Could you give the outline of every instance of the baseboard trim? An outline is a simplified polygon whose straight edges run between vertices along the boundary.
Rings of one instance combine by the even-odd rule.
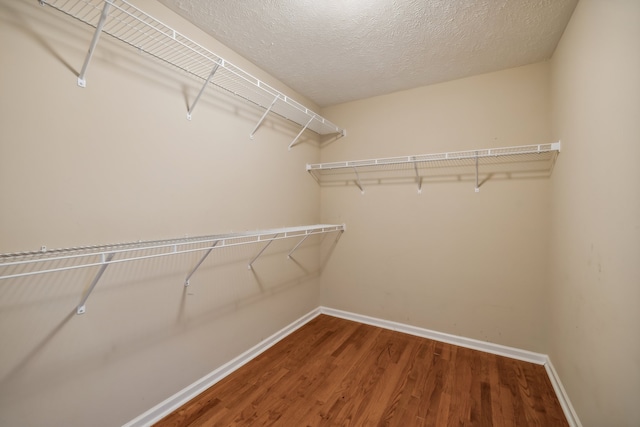
[[[320,306],[290,324],[253,347],[167,399],[127,423],[122,427],[137,427],[148,426],[158,421],[256,357],[319,315],[324,314],[383,328],[485,352],[537,364],[544,366],[561,405],[570,427],[583,427],[551,362],[548,355],[440,332],[414,326],[322,306]]]
[[[564,413],[570,426],[573,427],[583,427],[574,409],[555,369],[549,357],[546,356],[547,360],[544,366]]]
[[[546,355],[516,348],[501,345],[455,335],[444,333],[409,325],[353,313],[321,306],[320,309],[321,313],[388,329],[455,345],[511,358],[541,365],[544,365],[548,359]]]
[[[272,335],[261,342],[187,387],[170,397],[124,425],[123,427],[139,427],[152,425],[160,420],[175,410],[250,361],[322,313],[318,307]]]

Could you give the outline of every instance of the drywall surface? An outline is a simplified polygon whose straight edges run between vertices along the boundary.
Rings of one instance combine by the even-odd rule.
[[[191,121],[186,119],[187,106],[191,104],[203,83],[145,56],[105,36],[101,38],[87,73],[87,88],[81,89],[75,83],[93,33],[91,28],[33,0],[0,0],[0,253],[87,245],[194,236],[319,223],[319,189],[303,168],[306,162],[318,161],[319,150],[311,132],[290,152],[286,148],[301,128],[270,115],[251,141],[248,136],[264,111],[221,90],[207,90],[196,107]],[[0,282],[0,426],[115,426],[127,422],[318,306],[319,238],[309,238],[296,252],[294,261],[285,256],[298,241],[274,242],[249,271],[246,264],[262,247],[254,245],[214,251],[184,288],[184,278],[202,255],[197,253],[109,266],[87,303],[87,312],[79,317],[74,310],[98,269],[87,269]],[[153,0],[145,0],[136,5],[295,98],[301,98]]]
[[[474,192],[475,175],[456,175],[444,169],[437,179],[423,183],[422,193],[418,195],[416,182],[369,184],[363,196],[353,182],[321,188],[321,208],[323,221],[348,223],[347,229],[322,275],[321,300],[322,305],[463,336],[544,353],[547,349],[545,340],[546,296],[549,226],[549,177],[493,176],[481,185],[479,194]],[[322,148],[322,162],[365,159],[544,143],[550,143],[548,63],[531,65],[344,104],[324,109],[323,114],[348,128],[348,136]]]
[[[640,419],[640,243],[640,47],[640,2],[623,0],[608,2],[584,0],[579,3],[552,61],[553,135],[563,141],[562,160],[557,163],[552,180],[552,242],[550,255],[551,299],[550,357],[584,426],[637,426]]]

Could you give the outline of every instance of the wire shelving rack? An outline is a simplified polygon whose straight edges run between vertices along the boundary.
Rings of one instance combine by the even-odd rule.
[[[78,86],[85,87],[87,70],[100,36],[103,32],[135,48],[205,81],[199,93],[188,109],[187,118],[191,119],[191,114],[205,89],[210,83],[265,109],[265,112],[251,133],[252,137],[270,111],[303,127],[289,147],[293,146],[306,128],[320,135],[338,134],[345,135],[345,131],[316,113],[175,30],[137,8],[125,0],[38,0],[43,5],[47,5],[96,29],[78,79]]]
[[[51,250],[43,246],[40,251],[0,254],[0,280],[94,267],[99,268],[76,310],[77,314],[84,314],[86,301],[109,265],[133,261],[197,252],[204,254],[185,277],[184,286],[188,286],[193,275],[211,253],[217,249],[241,245],[263,243],[262,247],[246,266],[252,270],[253,265],[273,241],[298,238],[299,240],[287,255],[289,259],[305,240],[311,236],[337,233],[336,241],[346,229],[345,225],[335,225],[319,224],[315,225],[282,228],[265,230],[163,240],[145,241],[55,249]]]
[[[364,193],[364,183],[381,182],[388,175],[398,179],[411,180],[418,184],[418,192],[421,192],[423,181],[436,174],[447,174],[446,170],[469,171],[475,175],[475,191],[478,192],[481,184],[479,177],[481,167],[489,173],[551,173],[561,146],[560,142],[553,143],[462,151],[360,160],[312,164],[307,164],[306,169],[321,185],[334,185],[352,182]]]

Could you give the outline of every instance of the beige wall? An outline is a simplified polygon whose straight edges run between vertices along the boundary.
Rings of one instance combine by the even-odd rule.
[[[548,315],[546,296],[549,224],[549,179],[491,179],[475,194],[473,179],[450,177],[442,182],[424,184],[422,194],[418,194],[416,184],[369,185],[362,196],[354,185],[321,188],[322,221],[346,223],[348,227],[322,275],[321,301],[323,305],[440,331],[541,352],[547,351],[545,322]],[[322,110],[326,117],[348,129],[348,137],[322,149],[322,161],[353,160],[550,142],[549,101],[549,65],[542,63],[339,105]]]
[[[640,418],[640,101],[640,2],[620,0],[610,2],[581,0],[552,60],[553,135],[563,140],[563,153],[552,178],[551,296],[550,356],[584,426],[637,426]]]
[[[0,0],[0,253],[68,246],[180,237],[318,223],[319,219],[319,188],[304,170],[305,163],[319,160],[319,151],[311,133],[290,152],[286,148],[300,128],[271,115],[252,140],[247,137],[264,111],[225,93],[207,90],[194,112],[192,121],[186,120],[186,105],[194,100],[201,83],[103,36],[87,74],[87,89],[78,88],[75,82],[92,34],[90,28],[32,0]],[[245,263],[261,248],[252,246],[216,251],[196,274],[187,290],[181,283],[198,258],[198,254],[110,266],[88,302],[86,315],[76,316],[73,311],[96,271],[91,269],[0,282],[0,425],[114,426],[128,421],[318,306],[318,241],[309,240],[296,254],[297,265],[284,256],[296,241],[272,245],[250,272]],[[301,98],[157,3],[149,0],[135,4],[294,97]]]

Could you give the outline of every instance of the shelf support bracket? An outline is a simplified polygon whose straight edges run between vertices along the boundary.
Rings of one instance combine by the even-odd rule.
[[[475,174],[476,180],[475,191],[476,193],[480,191],[479,186],[479,173],[478,158],[478,154],[476,151],[475,162]]]
[[[418,194],[421,194],[422,190],[422,178],[419,174],[417,166],[417,164],[414,159],[414,164],[413,162],[415,172],[416,174],[416,178],[418,185]]]
[[[206,87],[210,82],[211,81],[220,65],[218,61],[213,68],[210,74],[206,80],[192,104],[188,110],[187,115],[187,119],[191,121],[191,116],[194,109],[196,105],[204,91]]]
[[[87,300],[105,271],[109,264],[112,260],[116,253],[109,253],[106,257],[102,253],[102,264],[98,272],[91,283],[84,295],[76,310],[76,314],[80,315],[85,313],[86,309],[85,304]]]
[[[355,182],[361,192],[361,194],[364,194],[364,190],[362,185],[361,184],[360,177],[356,167],[353,168],[356,176],[356,180]]]
[[[250,271],[253,267],[252,266],[253,264],[262,254],[269,246],[273,241],[275,239],[278,237],[279,233],[276,233],[259,252],[248,264],[248,268]]]
[[[311,234],[306,234],[292,249],[288,254],[287,257],[288,258],[290,259],[292,255],[297,249],[310,235]]]
[[[266,110],[252,131],[249,136],[251,140],[252,139],[253,139],[256,132],[261,125],[264,120],[275,104],[279,97],[277,95],[269,107]]]
[[[206,252],[203,256],[188,274],[185,279],[184,286],[189,286],[190,282],[190,279],[195,272],[210,254],[218,243],[220,242],[216,240],[213,244]]]
[[[290,144],[288,148],[290,151],[293,146],[294,146],[296,142],[302,134],[316,117],[315,113],[300,131],[294,139]]]
[[[112,3],[112,0],[105,0],[104,5],[91,42],[89,49],[85,58],[84,64],[78,77],[78,86],[82,87],[86,87],[86,82],[85,77],[88,67],[93,55],[96,46],[98,42],[108,14],[110,7]]]

